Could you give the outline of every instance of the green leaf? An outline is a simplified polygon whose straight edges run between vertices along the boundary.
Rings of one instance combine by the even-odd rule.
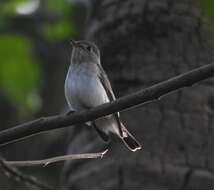
[[[68,0],[46,0],[44,3],[45,5],[48,9],[53,11],[56,12],[60,13],[62,15],[64,14],[65,15],[69,14],[70,10],[70,8],[71,2],[70,4]]]
[[[213,9],[214,5],[214,1],[212,0],[198,0],[199,5],[201,8],[205,16],[207,16],[207,17],[211,23],[212,24],[214,24],[214,13]]]
[[[73,4],[65,0],[54,0],[56,1],[50,0],[45,1],[45,3],[46,8],[50,11],[53,12],[59,16],[58,21],[50,23],[43,23],[42,27],[42,31],[45,37],[49,39],[61,39],[70,37],[75,35],[77,33],[76,32],[73,20],[72,22]]]
[[[65,20],[61,21],[55,24],[51,23],[48,23],[44,24],[42,29],[43,31],[43,33],[47,38],[52,39],[60,39],[64,38],[69,37],[75,34],[75,29],[72,24]]]
[[[0,50],[0,88],[2,88],[4,92],[13,103],[17,105],[20,110],[26,110],[32,105],[29,105],[28,97],[33,95],[31,94],[36,92],[36,88],[38,84],[39,78],[39,67],[36,63],[32,55],[30,42],[25,38],[21,36],[15,35],[0,35],[0,45],[1,43]]]
[[[16,7],[21,3],[23,3],[27,1],[25,0],[7,0],[9,1],[5,1],[1,3],[0,9],[1,15],[2,13],[4,14],[8,14],[15,13],[16,11]]]

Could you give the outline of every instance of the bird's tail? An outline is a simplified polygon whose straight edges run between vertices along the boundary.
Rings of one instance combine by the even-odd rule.
[[[125,145],[128,149],[134,152],[142,148],[141,144],[136,140],[133,136],[125,127],[121,122],[122,133],[123,133],[121,138]]]

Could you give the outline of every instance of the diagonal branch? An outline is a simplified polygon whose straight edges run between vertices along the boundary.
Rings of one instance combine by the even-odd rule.
[[[9,177],[13,177],[16,181],[20,181],[27,185],[29,185],[37,188],[43,190],[54,190],[54,188],[38,180],[34,177],[24,174],[20,171],[14,167],[11,166],[7,164],[5,160],[2,160],[4,159],[0,157],[0,168],[2,168],[3,172]]]
[[[78,154],[73,154],[61,156],[54,157],[46,159],[40,160],[22,161],[5,161],[3,162],[11,166],[19,167],[23,167],[40,166],[46,166],[50,164],[62,161],[65,161],[79,159],[90,159],[99,158],[103,158],[103,156],[107,153],[108,149],[104,150],[106,151],[96,153],[92,153]]]
[[[172,92],[181,88],[190,86],[196,83],[214,76],[214,63],[213,63],[198,68],[164,81],[145,89],[123,97],[116,100],[112,102],[105,104],[99,106],[90,110],[74,113],[70,115],[59,115],[47,117],[43,117],[39,119],[22,124],[0,132],[0,145],[4,145],[36,134],[49,130],[62,128],[81,123],[94,120],[100,117],[107,115],[127,109],[131,107],[147,103],[160,98],[162,96]]]

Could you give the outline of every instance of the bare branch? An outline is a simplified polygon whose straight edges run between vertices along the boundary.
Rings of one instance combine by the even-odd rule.
[[[9,178],[10,176],[17,181],[25,182],[24,183],[24,184],[33,186],[38,188],[42,190],[54,190],[54,188],[42,182],[41,182],[34,177],[24,174],[18,170],[14,167],[11,166],[6,163],[7,162],[2,159],[4,158],[0,158],[0,166],[4,172]]]
[[[79,159],[88,159],[101,158],[107,153],[108,149],[104,150],[106,151],[96,153],[78,154],[65,155],[63,156],[54,157],[46,159],[40,160],[22,161],[3,161],[7,164],[12,166],[21,167],[41,166],[46,166],[50,164],[62,161],[72,160]]]
[[[147,103],[154,100],[158,99],[162,96],[184,87],[190,86],[198,82],[209,78],[214,76],[214,63],[197,68],[184,74],[179,75],[175,77],[159,83],[148,88],[123,97],[111,102],[86,111],[83,111],[69,115],[60,115],[45,117],[16,126],[6,130],[0,131],[0,145],[8,144],[9,143],[49,130],[62,128],[81,123],[94,120],[100,117],[124,110],[131,107]]]

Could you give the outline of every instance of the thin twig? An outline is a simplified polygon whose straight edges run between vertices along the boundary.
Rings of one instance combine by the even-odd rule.
[[[5,161],[5,163],[11,166],[22,167],[42,166],[46,166],[50,164],[62,161],[72,160],[79,159],[90,159],[101,158],[107,153],[108,149],[104,150],[106,151],[95,153],[77,154],[66,155],[62,156],[54,157],[46,159],[40,160],[22,161]]]
[[[190,86],[198,82],[209,78],[214,76],[214,63],[197,68],[193,70],[186,73],[159,83],[148,88],[126,96],[118,99],[114,101],[97,107],[90,110],[80,112],[69,115],[59,115],[41,118],[36,120],[21,124],[17,126],[0,132],[0,145],[4,145],[36,134],[49,130],[62,128],[77,124],[95,120],[100,117],[105,116],[117,112],[130,108],[134,106],[145,104],[158,99],[162,96],[184,87]]]
[[[0,166],[5,174],[6,175],[9,177],[11,177],[17,181],[20,181],[27,185],[29,185],[33,186],[42,190],[54,190],[54,188],[47,184],[38,180],[34,177],[24,174],[20,171],[18,170],[14,167],[10,165],[8,165],[6,161],[1,158],[0,159]]]

